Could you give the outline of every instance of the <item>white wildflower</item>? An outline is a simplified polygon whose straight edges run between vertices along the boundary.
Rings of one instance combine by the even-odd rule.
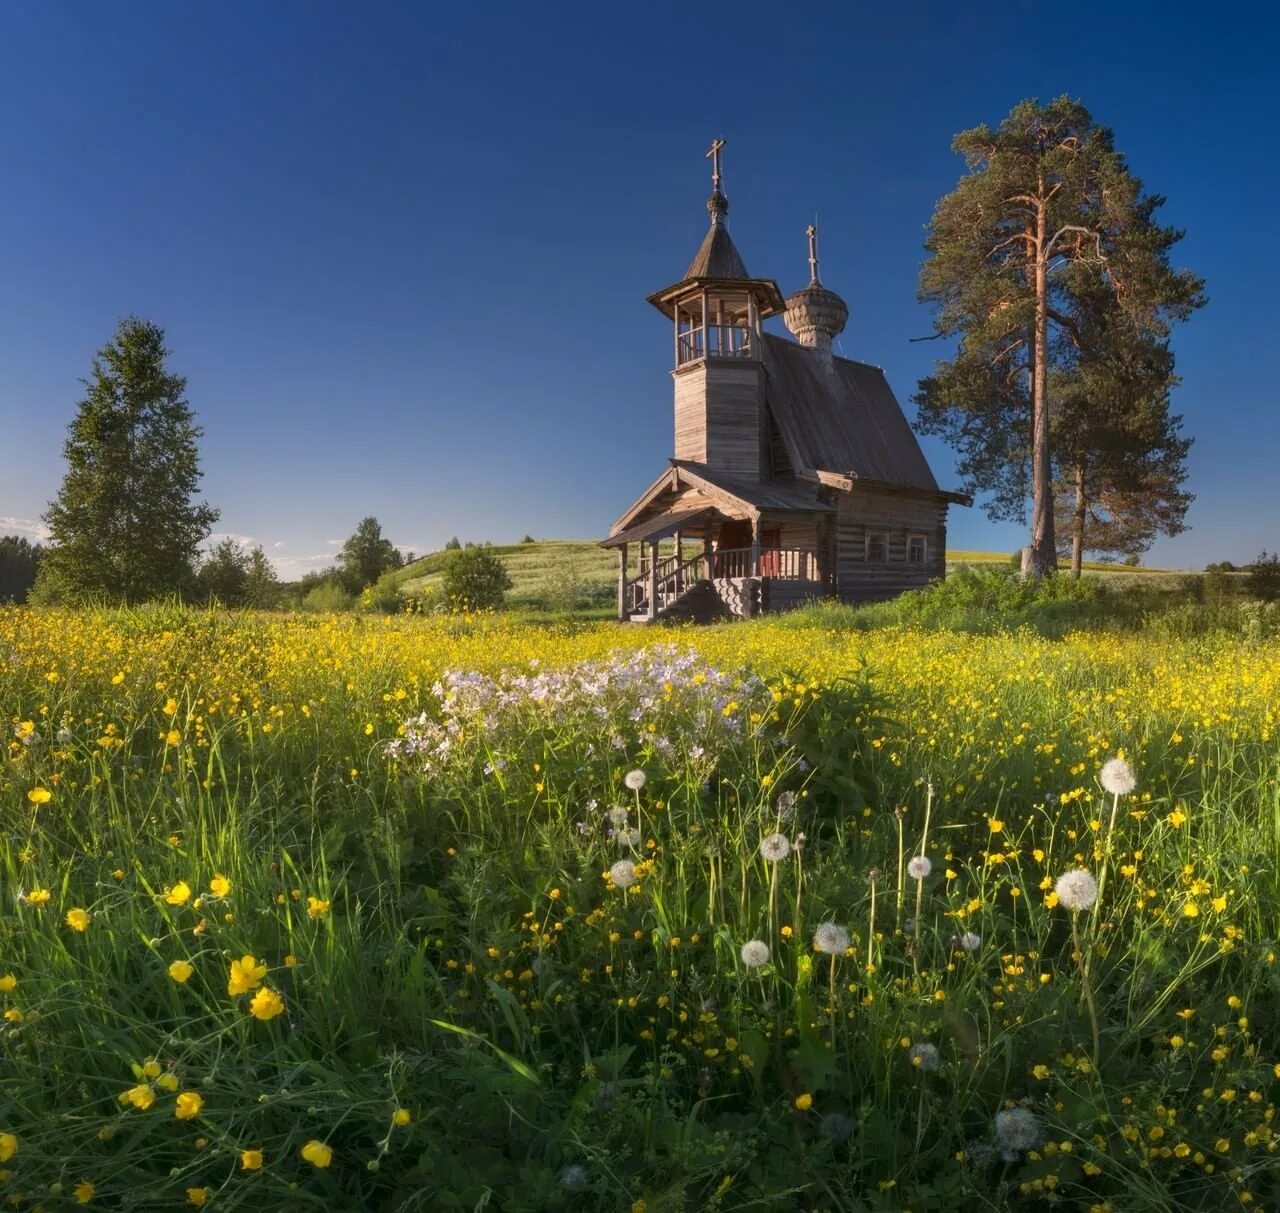
[[[908,876],[920,882],[930,875],[932,868],[931,862],[927,856],[919,855],[913,857],[907,864]]]
[[[640,769],[633,769],[628,771],[624,778],[625,787],[633,791],[638,791],[643,789],[647,781],[647,777],[644,771]]]
[[[767,944],[760,940],[750,940],[743,944],[740,954],[743,962],[748,968],[755,968],[760,967],[768,963],[770,958],[770,950]]]
[[[624,807],[615,807],[608,810],[606,815],[610,825],[615,830],[619,830],[623,829],[628,825],[629,813],[628,809]]]
[[[848,930],[843,926],[833,922],[824,922],[816,928],[813,937],[813,946],[817,951],[834,956],[842,955],[850,947],[850,936]]]
[[[1074,869],[1066,872],[1058,878],[1055,887],[1060,905],[1073,912],[1088,910],[1096,903],[1098,892],[1097,882],[1091,873],[1083,869]]]
[[[976,952],[981,946],[982,940],[980,934],[973,932],[965,932],[958,937],[954,941],[960,948],[967,952]]]
[[[612,865],[609,871],[610,879],[616,887],[626,889],[634,883],[636,873],[634,864],[628,860],[619,860]]]
[[[778,796],[776,804],[776,810],[780,818],[785,821],[789,820],[794,816],[796,799],[795,792],[785,791]]]
[[[936,1070],[940,1063],[940,1054],[938,1048],[930,1042],[919,1042],[911,1046],[908,1052],[908,1056],[912,1065],[926,1072]]]
[[[1131,767],[1124,759],[1117,757],[1105,762],[1100,774],[1100,782],[1105,791],[1117,796],[1130,794],[1136,788],[1136,778]]]
[[[570,1191],[577,1192],[584,1190],[588,1186],[589,1178],[586,1168],[579,1164],[571,1164],[562,1171],[560,1179],[561,1185]]]
[[[791,846],[787,838],[782,833],[774,833],[764,838],[760,845],[760,853],[764,859],[775,863],[786,859],[790,852]]]

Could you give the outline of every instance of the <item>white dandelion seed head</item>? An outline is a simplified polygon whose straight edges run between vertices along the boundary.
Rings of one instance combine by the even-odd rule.
[[[647,781],[647,777],[644,771],[637,768],[627,772],[624,778],[625,787],[633,791],[638,791],[644,788]]]
[[[770,956],[770,950],[767,944],[760,940],[754,939],[743,944],[740,953],[743,963],[749,968],[761,967],[769,962]]]
[[[1007,1159],[1010,1154],[1016,1155],[1035,1147],[1041,1139],[1041,1125],[1035,1114],[1022,1106],[1001,1110],[995,1117],[995,1131],[998,1142]]]
[[[624,889],[630,887],[634,882],[636,874],[634,863],[628,860],[619,860],[611,866],[609,872],[611,880],[616,887]]]
[[[586,1168],[579,1164],[571,1164],[562,1171],[560,1181],[563,1187],[570,1191],[578,1192],[583,1190],[588,1186],[589,1178]]]
[[[1096,903],[1098,894],[1097,882],[1091,873],[1083,869],[1073,869],[1064,873],[1058,878],[1055,887],[1060,905],[1073,912],[1088,910]]]
[[[763,858],[771,862],[779,862],[787,858],[791,849],[791,845],[788,839],[782,833],[774,833],[764,838],[760,845],[760,853]]]
[[[973,932],[964,932],[953,941],[963,950],[970,953],[975,952],[981,947],[982,939],[980,934]]]
[[[813,946],[817,951],[834,956],[842,955],[850,947],[850,936],[848,930],[843,926],[834,922],[823,922],[815,929],[813,937]]]
[[[820,1126],[820,1133],[829,1140],[837,1143],[846,1141],[852,1134],[852,1123],[848,1117],[841,1113],[833,1112],[823,1116]]]
[[[795,792],[785,791],[778,796],[776,803],[776,810],[781,820],[789,820],[794,816],[796,800]]]
[[[908,1057],[912,1065],[927,1072],[936,1070],[940,1064],[940,1054],[938,1048],[930,1042],[918,1042],[909,1048]]]
[[[620,830],[628,826],[629,812],[625,807],[615,807],[608,810],[607,817],[609,823],[614,830]]]
[[[908,863],[907,868],[908,876],[920,882],[930,875],[932,868],[932,864],[928,857],[923,855],[913,857]]]
[[[1106,792],[1116,795],[1127,795],[1136,788],[1136,778],[1131,767],[1124,759],[1117,757],[1109,760],[1103,765],[1100,775],[1100,783]]]

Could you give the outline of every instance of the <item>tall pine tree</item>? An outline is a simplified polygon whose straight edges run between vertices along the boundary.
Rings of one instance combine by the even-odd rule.
[[[182,591],[190,585],[199,549],[218,513],[195,499],[200,478],[197,442],[201,432],[184,397],[186,379],[167,373],[163,330],[149,322],[130,317],[120,322],[114,337],[95,357],[85,396],[70,427],[64,451],[68,466],[59,496],[45,516],[53,542],[41,567],[40,587],[44,595],[75,602],[98,596],[135,603]]]
[[[1076,363],[1082,348],[1075,302],[1081,291],[1096,295],[1124,314],[1136,339],[1166,335],[1169,324],[1203,302],[1199,279],[1170,267],[1167,254],[1182,234],[1156,224],[1153,213],[1163,200],[1146,194],[1114,146],[1111,132],[1095,123],[1080,103],[1061,97],[1045,106],[1033,100],[1020,103],[997,128],[982,126],[958,134],[953,145],[970,170],[936,208],[926,243],[930,256],[921,269],[920,297],[934,305],[936,335],[959,338],[956,353],[923,382],[916,397],[921,430],[943,436],[957,448],[968,488],[993,494],[989,508],[993,517],[1012,517],[1029,484],[1032,501],[1031,571],[1040,576],[1056,569],[1051,379]]]

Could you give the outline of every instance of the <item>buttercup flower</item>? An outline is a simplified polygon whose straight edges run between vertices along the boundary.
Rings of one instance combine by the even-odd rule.
[[[770,950],[767,944],[760,940],[750,940],[743,944],[740,953],[743,963],[750,968],[760,967],[768,963],[770,956]]]
[[[30,905],[38,907],[42,906],[48,903],[51,898],[52,894],[47,888],[39,887],[35,887],[26,894],[24,900]]]
[[[150,1084],[139,1084],[122,1093],[118,1098],[121,1103],[127,1103],[140,1110],[147,1110],[154,1104],[156,1096]]]
[[[1100,774],[1100,782],[1105,791],[1114,795],[1126,795],[1132,792],[1136,786],[1136,778],[1130,766],[1124,759],[1117,757],[1105,762]]]
[[[186,1190],[187,1203],[198,1208],[203,1207],[208,1201],[210,1194],[210,1189],[203,1187],[188,1187]]]
[[[308,916],[314,919],[322,918],[328,914],[330,909],[330,901],[313,896],[307,896],[308,908],[307,910]]]
[[[209,887],[212,894],[219,897],[226,897],[231,891],[232,886],[230,880],[224,875],[220,874],[216,874],[211,878]]]
[[[172,980],[180,984],[185,983],[194,974],[194,966],[188,961],[183,959],[172,962],[168,969],[168,974]]]
[[[932,864],[928,857],[923,855],[916,855],[907,864],[908,875],[919,882],[929,876],[932,870]]]
[[[18,1152],[20,1145],[18,1137],[10,1132],[0,1132],[0,1163],[6,1163]]]
[[[619,860],[610,867],[610,879],[616,887],[624,889],[630,887],[635,879],[635,866],[630,860]]]
[[[82,933],[86,931],[91,923],[92,917],[90,913],[82,908],[73,908],[68,910],[65,916],[65,921],[68,926],[77,931]]]
[[[257,961],[252,955],[247,954],[241,958],[231,962],[227,991],[229,996],[234,997],[255,990],[268,971],[266,965]]]
[[[329,1146],[316,1139],[311,1139],[301,1148],[300,1153],[302,1158],[318,1168],[328,1168],[332,1160],[333,1152]]]
[[[193,1091],[185,1091],[178,1095],[175,1104],[175,1117],[182,1120],[192,1119],[199,1115],[204,1103],[202,1096]]]
[[[269,1020],[284,1012],[284,1002],[280,995],[268,987],[264,987],[256,993],[249,1005],[249,1010],[254,1017],[263,1021]]]
[[[815,929],[812,942],[815,950],[833,956],[843,955],[850,945],[850,936],[848,930],[843,926],[833,922],[824,922]]]
[[[11,992],[15,989],[18,983],[16,976],[12,973],[6,973],[0,977],[0,992],[6,993]]]
[[[168,904],[176,906],[184,905],[191,898],[192,890],[186,881],[180,881],[165,890],[163,897]]]
[[[802,1093],[794,1099],[794,1107],[801,1112],[811,1110],[813,1103],[813,1096],[809,1093]]]
[[[91,1201],[95,1193],[96,1189],[94,1184],[87,1180],[82,1180],[73,1187],[73,1195],[78,1204],[86,1204]]]
[[[52,799],[52,792],[43,787],[37,787],[30,790],[27,794],[28,801],[35,805],[40,806],[46,804]]]
[[[1060,905],[1073,912],[1088,910],[1096,903],[1098,892],[1097,882],[1091,873],[1082,869],[1074,869],[1064,873],[1058,878],[1055,887]]]
[[[780,833],[774,833],[764,838],[760,845],[760,853],[763,858],[772,862],[779,862],[787,858],[792,847],[786,836]]]
[[[412,1113],[407,1109],[402,1107],[396,1109],[393,1115],[393,1124],[398,1127],[404,1127],[410,1124],[412,1120]]]
[[[258,1170],[263,1166],[264,1160],[264,1156],[262,1150],[252,1149],[241,1152],[240,1162],[241,1168],[245,1170]]]

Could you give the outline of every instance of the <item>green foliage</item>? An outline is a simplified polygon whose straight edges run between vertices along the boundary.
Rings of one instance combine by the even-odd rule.
[[[398,581],[394,575],[395,570],[388,570],[381,575],[375,583],[365,588],[360,597],[359,604],[362,610],[383,614],[396,614],[404,610],[405,602],[401,594]]]
[[[383,537],[380,524],[375,517],[369,516],[361,521],[356,530],[344,545],[338,557],[338,565],[347,589],[354,594],[375,583],[384,573],[401,568],[405,563],[401,554],[388,539]]]
[[[227,607],[250,607],[258,609],[271,609],[279,604],[281,593],[278,576],[259,545],[246,550],[236,539],[227,536],[212,547],[201,564],[195,579],[195,593],[200,601],[215,601]]]
[[[8,602],[21,604],[27,601],[28,595],[35,584],[41,562],[45,549],[39,544],[18,536],[0,536],[0,604]]]
[[[114,337],[94,359],[86,394],[71,425],[64,450],[68,468],[58,497],[46,515],[53,543],[39,571],[46,597],[79,602],[99,597],[135,603],[186,590],[192,582],[198,549],[219,514],[194,498],[200,478],[197,442],[201,432],[184,397],[186,379],[167,373],[163,330],[150,322],[129,318],[121,321]]]
[[[446,542],[444,550],[447,551],[461,550],[462,545],[459,539],[456,536],[451,538]]]
[[[954,357],[941,361],[915,397],[922,431],[944,437],[959,453],[959,470],[969,491],[989,494],[985,508],[993,518],[1023,520],[1029,491],[1033,498],[1033,566],[1041,572],[1054,563],[1053,485],[1083,450],[1102,487],[1117,491],[1124,483],[1101,435],[1113,403],[1117,355],[1133,364],[1165,338],[1171,325],[1204,302],[1200,279],[1170,267],[1169,252],[1182,233],[1158,225],[1153,215],[1163,199],[1147,194],[1116,149],[1111,132],[1097,124],[1081,103],[1062,97],[1043,105],[1031,99],[1018,104],[996,129],[985,125],[957,134],[953,146],[968,168],[955,190],[939,201],[926,240],[930,256],[921,269],[920,296],[935,306],[935,332],[959,340]],[[1160,491],[1177,491],[1177,435],[1158,478]],[[1049,409],[1050,395],[1065,380],[1076,387],[1071,409]],[[1169,379],[1148,376],[1143,388],[1158,414]],[[1146,433],[1120,444],[1121,451],[1144,450]]]
[[[300,600],[301,609],[312,612],[344,612],[353,609],[355,602],[355,596],[335,577],[321,580],[305,591]]]
[[[1269,602],[1280,598],[1280,553],[1269,553],[1263,550],[1248,567],[1247,592],[1253,597]]]
[[[450,609],[468,611],[498,608],[502,606],[512,582],[501,559],[487,547],[469,547],[450,553],[444,569],[442,592],[445,601]]]

